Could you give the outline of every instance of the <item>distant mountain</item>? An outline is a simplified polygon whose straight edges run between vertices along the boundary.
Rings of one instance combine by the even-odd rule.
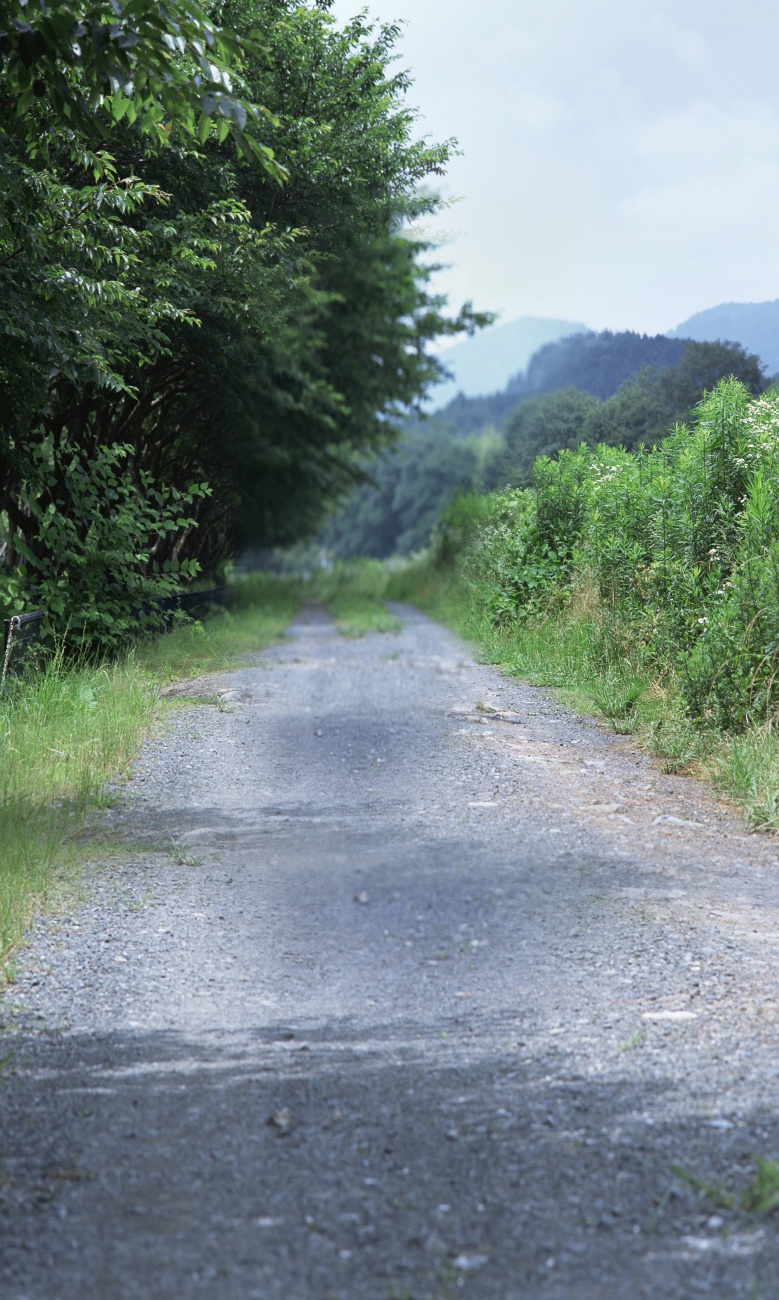
[[[455,376],[454,380],[441,383],[429,394],[430,409],[439,409],[447,404],[460,392],[470,396],[492,394],[504,389],[511,378],[526,368],[533,354],[546,344],[586,330],[586,326],[568,321],[529,317],[524,317],[508,323],[491,327],[442,351],[439,358]]]
[[[759,303],[731,303],[718,305],[695,314],[674,329],[667,331],[670,338],[691,338],[698,341],[726,340],[740,343],[749,353],[756,353],[769,376],[779,373],[779,300]]]

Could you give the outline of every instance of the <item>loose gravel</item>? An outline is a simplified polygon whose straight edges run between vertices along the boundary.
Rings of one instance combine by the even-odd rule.
[[[254,664],[207,685],[219,703],[182,710],[143,754],[108,823],[126,844],[121,859],[91,868],[82,901],[38,923],[0,1006],[0,1294],[4,1300],[430,1300],[469,1295],[473,1300],[772,1299],[779,1295],[777,1215],[755,1215],[694,1190],[673,1168],[739,1193],[753,1177],[756,1157],[778,1158],[779,864],[774,840],[748,836],[738,815],[690,779],[664,775],[628,741],[564,711],[542,693],[473,663],[453,636],[407,608],[402,634],[342,641],[321,609],[307,608],[285,643]]]

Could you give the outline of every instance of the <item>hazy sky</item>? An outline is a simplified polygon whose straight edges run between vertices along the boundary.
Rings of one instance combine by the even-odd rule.
[[[611,0],[367,0],[368,12],[383,20],[405,20],[400,55],[416,78],[410,99],[420,110],[420,132],[438,139],[456,135],[464,156],[453,160],[443,192],[461,199],[430,232],[451,236],[443,255],[452,265],[439,282],[454,306],[471,297],[477,307],[498,310],[504,322],[520,315],[556,316],[602,327],[663,331],[704,307],[727,301],[779,299],[779,5],[765,0]],[[363,4],[337,0],[333,12],[341,20],[359,11]]]

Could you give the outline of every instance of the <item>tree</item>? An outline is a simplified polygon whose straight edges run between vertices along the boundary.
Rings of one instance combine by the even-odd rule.
[[[522,398],[504,425],[504,444],[486,470],[488,486],[499,487],[507,483],[526,486],[531,482],[534,460],[539,456],[551,456],[564,449],[601,444],[634,449],[641,444],[651,444],[665,437],[675,424],[687,421],[693,409],[722,378],[735,377],[753,394],[761,392],[764,380],[757,356],[749,355],[739,344],[686,342],[679,364],[661,370],[645,365],[635,377],[622,383],[614,395],[603,401],[574,388]]]
[[[688,413],[708,393],[714,389],[723,377],[731,377],[741,381],[751,395],[758,395],[765,386],[765,375],[757,355],[748,353],[740,343],[726,341],[704,342],[687,341],[682,359],[663,375],[663,382],[675,414]]]
[[[587,421],[600,406],[597,398],[569,387],[558,392],[531,397],[520,401],[507,421],[504,430],[504,443],[491,460],[485,471],[487,487],[501,487],[507,484],[526,485],[531,481],[533,465],[538,456],[549,456],[564,448],[575,448],[585,437],[584,431]]]
[[[600,333],[587,332],[569,336],[544,346],[532,357],[524,379],[525,392],[550,392],[565,388],[577,388],[605,400],[612,396],[623,382],[636,377],[640,369],[650,366],[660,372],[679,363],[688,342],[661,335],[649,336],[630,331],[618,332],[604,331]]]
[[[382,558],[395,554],[408,555],[422,549],[429,543],[438,519],[457,494],[472,489],[480,483],[480,459],[478,445],[473,441],[453,439],[446,430],[434,425],[416,427],[381,457],[372,471],[372,482],[361,487],[343,509],[330,520],[323,534],[326,543],[342,560],[361,555]]]
[[[41,0],[34,5],[22,0],[0,0],[0,70],[5,91],[19,119],[28,115],[28,137],[40,149],[38,109],[90,137],[97,131],[105,138],[119,120],[136,123],[140,132],[167,135],[173,126],[204,143],[213,130],[220,142],[232,131],[242,153],[259,161],[277,179],[282,176],[271,150],[256,139],[253,131],[270,114],[235,91],[233,82],[239,77],[245,49],[235,34],[216,24],[194,0],[75,0]]]
[[[0,349],[0,507],[6,516],[6,564],[42,545],[37,511],[28,508],[37,447],[51,447],[53,478],[43,489],[53,510],[71,509],[59,465],[77,455],[87,467],[104,448],[126,447],[125,475],[186,494],[193,484],[208,483],[212,493],[195,495],[185,524],[159,537],[152,560],[159,565],[196,561],[211,571],[245,541],[267,544],[290,541],[316,527],[328,505],[364,477],[364,458],[398,436],[392,418],[419,398],[442,369],[425,347],[435,335],[474,328],[485,320],[466,307],[452,319],[429,288],[428,245],[409,234],[408,223],[438,201],[418,194],[421,180],[442,171],[451,148],[414,139],[414,119],[405,102],[408,79],[390,69],[397,30],[358,19],[339,32],[321,4],[297,5],[291,0],[233,0],[222,19],[238,40],[260,28],[265,49],[243,41],[242,85],[252,102],[272,104],[268,142],[289,178],[281,188],[264,155],[239,155],[213,132],[193,147],[174,129],[160,150],[128,110],[110,130],[110,153],[99,131],[46,122],[40,105],[29,107],[42,136],[33,159],[15,88],[0,78],[0,331],[15,347]]]
[[[198,330],[177,328],[170,354],[138,376],[140,400],[132,415],[138,438],[154,440],[158,472],[174,483],[182,465],[214,486],[213,497],[202,503],[201,528],[191,544],[204,565],[210,568],[241,542],[264,545],[288,542],[317,526],[326,507],[361,479],[365,451],[378,449],[397,436],[390,418],[416,400],[442,371],[425,346],[436,334],[456,333],[487,321],[466,307],[453,320],[444,317],[442,300],[429,292],[428,245],[406,233],[409,222],[438,206],[436,198],[417,194],[422,178],[442,172],[451,148],[413,139],[414,118],[404,102],[409,78],[390,70],[398,29],[357,19],[340,32],[322,7],[297,6],[286,0],[243,0],[224,9],[225,19],[238,33],[261,25],[269,56],[249,58],[244,72],[254,98],[273,104],[276,116],[270,140],[289,177],[280,189],[261,167],[234,163],[222,148],[209,144],[200,157],[179,153],[145,160],[144,175],[173,189],[172,207],[192,218],[206,193],[244,204],[252,231],[265,240],[265,256],[238,267],[232,255],[219,262],[219,294],[207,293],[197,305]],[[150,432],[145,412],[153,401],[154,425]],[[136,167],[138,158],[128,153],[126,165]]]

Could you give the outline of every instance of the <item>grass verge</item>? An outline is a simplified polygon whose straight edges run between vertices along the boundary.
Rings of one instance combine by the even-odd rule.
[[[507,629],[497,629],[480,613],[453,565],[437,567],[429,556],[423,556],[394,571],[387,570],[382,594],[389,599],[411,602],[458,633],[473,646],[478,657],[508,675],[551,690],[569,708],[605,718],[617,733],[631,735],[656,757],[664,772],[690,774],[709,782],[743,808],[751,829],[779,831],[779,730],[772,725],[754,726],[736,736],[698,727],[685,716],[677,681],[669,674],[660,679],[627,648],[618,646],[611,631],[584,598],[552,616],[515,624]]]
[[[387,610],[385,590],[390,565],[378,561],[363,560],[336,564],[331,570],[319,574],[307,583],[307,594],[324,602],[340,635],[357,639],[372,631],[391,633],[400,631],[402,625],[400,620]]]
[[[217,614],[200,624],[181,624],[162,637],[136,647],[121,659],[111,663],[72,665],[59,656],[51,657],[41,671],[22,679],[8,679],[0,697],[0,836],[2,848],[0,871],[0,956],[2,960],[21,938],[33,912],[42,906],[61,882],[65,865],[73,858],[69,848],[91,812],[103,802],[105,782],[125,774],[155,716],[161,687],[170,681],[234,666],[235,657],[267,647],[279,638],[304,599],[303,585],[256,575],[237,584],[234,610]]]
[[[266,647],[279,639],[287,625],[299,610],[307,594],[307,587],[301,579],[279,578],[264,574],[253,574],[235,580],[233,605],[231,611],[220,611],[201,622],[184,622],[163,636],[150,641],[134,653],[135,660],[157,683],[164,684],[174,679],[190,678],[229,667],[237,656],[251,653]]]

